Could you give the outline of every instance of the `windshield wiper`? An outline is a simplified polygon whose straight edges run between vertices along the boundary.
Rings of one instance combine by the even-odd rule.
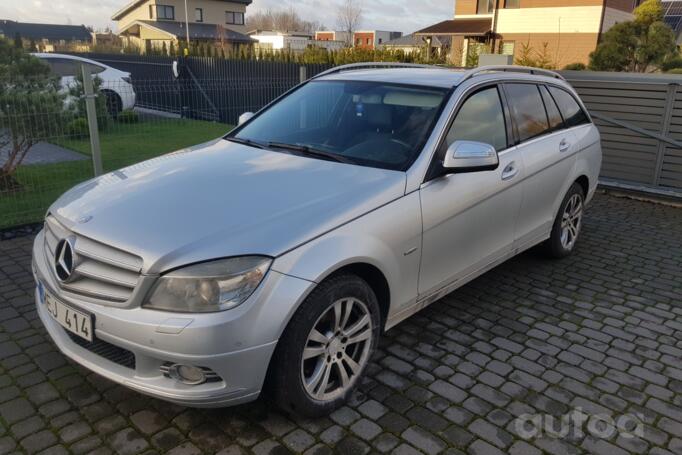
[[[353,164],[353,161],[342,156],[331,153],[310,147],[306,145],[292,144],[277,142],[268,142],[267,147],[276,148],[298,152],[306,155],[337,162],[348,164]]]
[[[233,137],[228,136],[228,137],[223,138],[226,140],[237,143],[262,149],[265,149],[266,147],[264,144],[248,139]]]

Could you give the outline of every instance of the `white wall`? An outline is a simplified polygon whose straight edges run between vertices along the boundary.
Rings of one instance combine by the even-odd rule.
[[[501,34],[510,33],[598,33],[600,28],[602,6],[588,6],[541,8],[499,9],[497,32]]]

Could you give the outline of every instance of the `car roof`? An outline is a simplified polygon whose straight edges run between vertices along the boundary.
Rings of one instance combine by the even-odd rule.
[[[379,68],[362,68],[354,69],[350,67],[345,70],[320,75],[314,80],[336,80],[374,82],[415,85],[450,89],[459,85],[466,80],[474,80],[484,82],[507,81],[532,81],[538,83],[554,83],[568,88],[572,91],[564,79],[552,72],[539,69],[525,68],[525,70],[546,71],[542,73],[532,74],[528,72],[503,70],[498,67],[481,67],[473,70],[439,67],[401,67]],[[524,70],[523,67],[509,66],[510,69]],[[476,69],[481,71],[472,74]]]
[[[443,88],[451,88],[459,84],[466,72],[462,70],[447,69],[434,67],[435,68],[398,68],[376,69],[363,69],[344,71],[321,76],[316,80],[340,80],[349,81],[380,82],[398,84],[405,84],[436,87]]]
[[[48,59],[53,58],[58,58],[63,59],[74,60],[92,64],[107,68],[111,68],[106,65],[93,60],[81,57],[68,54],[48,53],[32,53],[31,55],[35,56],[35,57]]]

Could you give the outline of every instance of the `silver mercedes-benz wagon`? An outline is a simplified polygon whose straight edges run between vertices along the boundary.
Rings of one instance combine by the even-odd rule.
[[[243,114],[239,126],[223,138],[122,169],[75,186],[52,205],[33,249],[37,312],[53,340],[67,356],[95,372],[142,393],[184,405],[202,407],[225,406],[254,400],[265,389],[281,407],[305,415],[322,415],[340,406],[352,393],[369,362],[382,332],[521,251],[542,243],[549,256],[564,257],[574,250],[581,228],[584,207],[595,193],[601,162],[600,135],[574,90],[557,73],[520,67],[486,67],[465,71],[406,65],[361,64],[335,68],[300,85],[255,114]]]

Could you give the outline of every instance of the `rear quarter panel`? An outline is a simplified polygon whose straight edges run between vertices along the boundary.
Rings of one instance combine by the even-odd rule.
[[[574,129],[574,133],[579,150],[578,156],[575,165],[574,175],[577,177],[583,175],[587,176],[589,183],[589,190],[587,195],[587,201],[591,200],[597,187],[602,161],[602,155],[600,134],[597,128],[593,123],[587,125],[583,125]]]

